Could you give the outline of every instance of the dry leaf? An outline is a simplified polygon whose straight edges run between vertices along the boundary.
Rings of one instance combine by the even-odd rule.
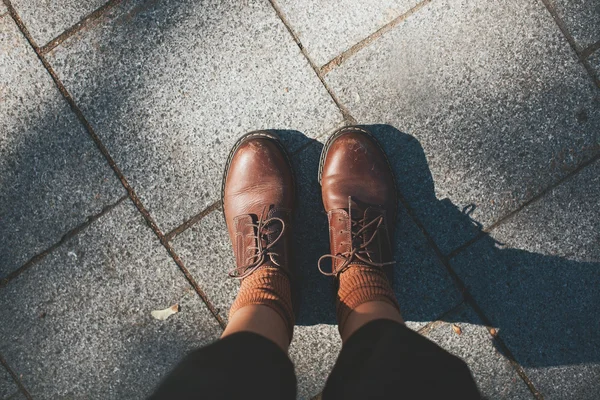
[[[151,315],[156,319],[161,320],[165,320],[175,313],[179,312],[179,306],[180,305],[176,304],[166,309],[160,310],[155,310],[151,312]]]
[[[458,335],[461,335],[462,333],[462,329],[460,328],[461,327],[455,324],[452,324],[452,328],[454,332]]]

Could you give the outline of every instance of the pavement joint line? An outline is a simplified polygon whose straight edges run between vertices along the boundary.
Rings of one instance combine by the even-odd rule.
[[[39,59],[39,48],[37,44],[31,35],[21,19],[17,13],[10,0],[3,0],[4,4],[8,10],[8,14],[13,18],[19,29],[36,53]]]
[[[492,326],[488,323],[484,322],[486,329],[491,337],[495,345],[500,351],[502,356],[508,361],[519,376],[525,383],[531,392],[537,400],[544,400],[544,396],[536,389],[532,382],[526,374],[523,368],[516,360],[514,356],[510,350],[501,338],[498,332],[495,336],[491,332]]]
[[[581,55],[581,57],[586,59],[594,53],[595,51],[600,50],[600,40],[595,43],[592,44],[586,48],[582,50]]]
[[[275,0],[268,0],[279,18],[288,31],[313,70],[332,99],[340,111],[344,119],[351,122],[352,124],[356,124],[356,119],[352,117],[349,111],[341,102],[330,87],[325,81],[320,69],[310,57],[306,49],[302,44],[298,36],[291,26],[287,18]]]
[[[192,286],[223,329],[227,326],[224,321],[208,298],[204,291],[200,287],[182,261],[168,242],[167,242],[163,233],[143,204],[112,157],[87,119],[57,75],[38,47],[21,19],[9,0],[3,0],[9,11],[9,12],[21,31],[34,50],[44,67],[52,78],[55,84],[79,120],[87,131],[89,135],[127,191],[128,195],[144,218],[147,224],[153,231],[186,278]]]
[[[217,200],[211,204],[199,213],[193,216],[180,225],[169,232],[165,234],[165,240],[169,242],[173,240],[177,236],[193,226],[206,216],[216,210],[220,209],[222,206],[222,200]]]
[[[464,300],[459,303],[450,309],[444,312],[432,321],[428,323],[424,326],[417,330],[417,333],[424,335],[428,334],[431,331],[437,327],[447,322],[448,321],[444,321],[445,318],[455,313],[466,306],[466,304]]]
[[[494,229],[508,221],[523,209],[543,198],[546,194],[550,192],[575,176],[581,171],[587,167],[593,164],[600,159],[600,149],[588,160],[581,163],[570,172],[558,180],[551,184],[517,208],[500,218],[483,231],[486,233],[491,233]]]
[[[481,239],[488,236],[488,232],[484,231],[480,231],[475,237],[470,239],[456,248],[446,255],[444,256],[450,260],[451,259],[469,247],[473,244],[477,242]]]
[[[580,49],[580,48],[574,38],[570,33],[565,24],[550,1],[551,0],[541,0],[544,5],[553,18],[555,22],[573,50],[576,54],[579,61],[583,66],[597,87],[600,88],[600,79],[592,67],[584,53],[588,49]],[[591,46],[599,45],[597,43]]]
[[[363,39],[348,49],[332,59],[320,68],[320,73],[323,77],[334,69],[338,67],[351,57],[391,30],[431,2],[433,0],[423,0],[401,15],[397,17]]]
[[[23,395],[29,400],[33,400],[32,396],[31,395],[27,390],[23,384],[18,376],[12,369],[8,364],[2,355],[1,353],[0,356],[0,363],[9,373]],[[14,393],[13,395],[10,396],[14,396]]]
[[[566,175],[549,185],[534,196],[513,210],[498,219],[487,228],[483,229],[477,236],[467,241],[444,256],[449,260],[453,258],[469,247],[483,238],[489,236],[490,233],[499,226],[507,222],[524,209],[540,200],[547,194],[575,176],[584,169],[600,159],[600,150],[598,153],[588,160],[583,162]]]
[[[128,195],[124,195],[114,203],[106,206],[98,213],[88,217],[86,219],[83,223],[66,232],[59,240],[43,251],[35,255],[18,268],[10,273],[5,277],[0,280],[0,289],[6,286],[9,282],[17,277],[27,270],[41,261],[64,243],[78,234],[90,225],[115,208],[128,198]]]
[[[97,23],[102,22],[102,17],[104,17],[105,13],[121,3],[124,0],[109,0],[108,2],[84,17],[74,25],[68,28],[63,32],[43,46],[40,49],[41,54],[47,54],[66,40],[80,32],[81,32],[88,28],[95,26]]]

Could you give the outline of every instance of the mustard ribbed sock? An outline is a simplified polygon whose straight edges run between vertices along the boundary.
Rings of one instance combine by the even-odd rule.
[[[351,266],[339,275],[339,285],[337,297],[337,315],[339,331],[342,332],[347,318],[352,311],[361,304],[371,301],[381,301],[389,303],[399,310],[399,306],[386,274],[382,270],[370,267],[357,265],[358,266]]]
[[[291,341],[295,319],[292,302],[292,297],[289,277],[278,268],[264,267],[255,271],[247,277],[242,280],[241,286],[238,295],[231,308],[229,314],[230,320],[236,311],[245,306],[250,305],[263,305],[272,309],[278,313],[285,322],[289,335]]]

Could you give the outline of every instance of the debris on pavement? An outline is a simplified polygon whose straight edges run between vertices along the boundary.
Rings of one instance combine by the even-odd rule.
[[[458,335],[460,335],[462,334],[462,330],[461,327],[456,324],[452,324],[452,328],[454,332]]]
[[[160,320],[165,320],[171,316],[172,315],[179,312],[180,310],[179,304],[176,304],[168,308],[161,310],[152,310],[151,314],[155,319]]]

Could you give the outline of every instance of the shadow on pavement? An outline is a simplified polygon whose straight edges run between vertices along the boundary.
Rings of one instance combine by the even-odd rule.
[[[596,262],[581,262],[514,249],[504,248],[490,236],[485,236],[450,260],[451,265],[522,366],[541,367],[600,362],[600,326],[598,321],[600,298],[600,264]],[[104,161],[79,123],[71,116],[67,122],[61,114],[67,107],[53,107],[44,103],[39,111],[27,116],[26,125],[15,127],[15,135],[27,129],[33,133],[7,150],[0,176],[2,188],[0,215],[5,227],[26,225],[26,233],[0,229],[3,239],[10,243],[0,255],[0,261],[6,264],[8,273],[106,205],[113,203],[124,194],[110,170],[91,175]],[[336,324],[330,280],[319,274],[316,267],[318,258],[329,251],[326,215],[323,211],[317,175],[321,145],[296,131],[278,131],[283,141],[290,145],[308,147],[292,156],[297,176],[299,205],[295,225],[295,251],[302,282],[303,301],[298,323],[303,325]],[[161,49],[151,49],[146,56],[147,64],[140,67],[141,80],[134,86],[111,84],[118,77],[98,72],[111,70],[122,59],[101,54],[88,76],[98,75],[93,85],[85,85],[77,91],[93,97],[97,115],[89,110],[83,110],[93,122],[106,118],[104,130],[115,136],[111,150],[135,144],[138,148],[127,162],[146,157],[157,158],[156,165],[163,166],[192,160],[194,155],[169,150],[187,150],[186,140],[190,137],[202,136],[202,132],[189,132],[188,136],[155,138],[158,144],[145,142],[141,134],[119,135],[127,119],[140,113],[140,121],[147,122],[150,116],[143,114],[144,100],[153,101],[144,87]],[[396,250],[395,289],[407,321],[426,322],[444,317],[444,313],[462,302],[462,297],[453,283],[404,208],[399,214],[395,238]],[[369,126],[390,157],[401,194],[419,219],[430,221],[441,237],[453,237],[452,241],[465,242],[482,234],[480,225],[447,199],[437,200],[434,183],[423,149],[415,138],[388,125]],[[146,2],[147,13],[132,22],[134,12],[124,17],[133,27],[123,32],[133,32],[136,36],[121,36],[119,40],[132,42],[133,51],[146,51],[135,46],[150,29],[142,30],[157,6],[155,2]],[[172,108],[154,122],[165,132],[176,132],[179,109]],[[145,365],[155,361],[141,350],[126,355]],[[168,23],[154,28],[166,38],[179,20],[174,17]],[[174,16],[187,12],[178,2],[171,2],[169,12]],[[25,257],[20,236],[29,235],[32,249]],[[145,172],[159,180],[170,173],[164,168]],[[184,351],[184,345],[176,342],[168,352]],[[59,137],[48,137],[51,132],[65,133]],[[181,183],[176,180],[167,187],[176,188]],[[141,123],[135,129],[140,133],[145,126]],[[68,223],[62,220],[65,213],[70,216]],[[82,179],[87,191],[81,194]],[[113,88],[106,91],[96,90],[106,86]],[[206,139],[206,145],[218,145]],[[154,336],[146,344],[151,347]],[[476,323],[481,321],[451,321]]]
[[[439,200],[435,197],[434,184],[423,149],[415,138],[388,125],[368,126],[384,147],[394,168],[399,190],[413,212],[428,218],[436,218],[445,235],[453,235],[465,241],[480,235],[480,239],[450,259],[449,264],[459,277],[520,364],[526,367],[556,366],[600,362],[600,328],[597,318],[599,311],[600,263],[573,261],[565,258],[532,253],[523,250],[506,248],[481,230],[481,225],[469,217],[470,208],[461,211],[447,199]],[[332,288],[328,279],[320,275],[316,267],[318,257],[328,252],[327,218],[323,209],[317,175],[321,143],[316,142],[292,158],[299,182],[299,205],[295,225],[297,267],[302,279],[303,300],[298,325],[335,324]],[[443,314],[462,301],[458,288],[450,279],[442,264],[425,255],[433,252],[401,203],[395,239],[396,250],[395,291],[407,321],[425,322],[441,318],[448,321],[481,324],[481,321],[455,321]],[[286,131],[279,134],[286,141]]]

